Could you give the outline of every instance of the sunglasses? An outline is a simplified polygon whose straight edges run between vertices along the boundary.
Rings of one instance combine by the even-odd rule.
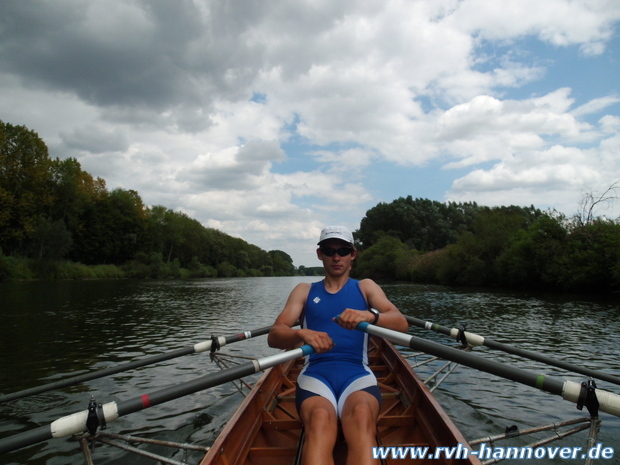
[[[321,246],[320,249],[322,253],[328,257],[332,257],[333,256],[337,253],[339,256],[344,257],[350,255],[353,251],[354,249],[350,247],[342,247],[337,249],[325,246]]]

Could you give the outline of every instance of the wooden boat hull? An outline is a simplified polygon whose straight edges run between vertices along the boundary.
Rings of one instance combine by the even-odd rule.
[[[289,465],[296,463],[302,436],[302,426],[295,408],[295,382],[303,364],[303,359],[297,359],[272,368],[263,375],[231,419],[202,461],[201,465]],[[433,454],[436,447],[456,447],[459,443],[468,448],[467,442],[440,405],[414,372],[408,363],[388,341],[372,336],[369,345],[369,365],[377,377],[382,394],[382,404],[377,426],[378,446],[395,447],[429,447],[428,454]],[[427,459],[397,458],[389,457],[381,461],[386,465],[392,464],[441,465],[481,465],[476,456],[446,458],[444,453],[440,458]],[[335,464],[344,464],[346,459],[346,444],[340,435],[334,454]],[[369,455],[373,452],[369,446]]]

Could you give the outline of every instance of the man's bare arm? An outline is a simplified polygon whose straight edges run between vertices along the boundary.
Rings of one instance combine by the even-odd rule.
[[[309,290],[310,284],[302,283],[295,287],[291,293],[283,310],[275,321],[268,335],[268,346],[283,349],[289,349],[297,347],[302,344],[310,344],[318,354],[333,349],[333,342],[327,333],[314,331],[306,329],[293,329],[293,325],[301,316]]]
[[[370,307],[378,310],[380,315],[376,325],[397,331],[404,332],[408,331],[409,326],[405,318],[395,305],[389,300],[380,286],[370,279],[365,279],[360,282],[360,288]],[[340,325],[348,329],[355,329],[358,323],[364,321],[373,323],[375,317],[371,312],[363,311],[363,312],[347,309],[340,316],[338,321]]]

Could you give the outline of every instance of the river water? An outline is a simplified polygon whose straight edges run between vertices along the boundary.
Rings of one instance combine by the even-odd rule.
[[[190,346],[209,339],[211,335],[227,335],[270,325],[282,308],[291,289],[299,282],[313,282],[320,278],[288,277],[174,281],[113,281],[0,283],[0,394],[11,393],[71,376]],[[620,307],[618,299],[596,299],[585,296],[504,292],[389,283],[382,288],[403,313],[451,327],[467,324],[467,330],[504,343],[620,376],[617,335],[620,331]],[[503,432],[506,426],[528,427],[586,416],[575,405],[552,395],[465,367],[459,367],[434,393],[468,440]],[[218,370],[206,354],[195,354],[0,405],[0,439],[47,424],[60,417],[86,409],[91,396],[101,403],[126,400]],[[132,434],[158,439],[209,445],[243,398],[230,383],[122,417],[109,425],[108,431],[119,434]],[[84,463],[76,441],[69,438],[52,440],[0,456],[0,464],[66,465]],[[476,354],[534,372],[582,382],[585,377],[485,348],[476,348]],[[96,465],[153,464],[152,460],[135,456],[108,446],[98,446],[93,457]],[[620,463],[620,419],[602,412],[603,423],[598,440],[605,446],[619,449],[614,458],[600,463]],[[267,347],[265,335],[224,347],[223,352],[240,355],[264,356],[277,352]],[[454,346],[455,342],[445,336],[413,327],[409,333]],[[556,445],[586,448],[587,433],[560,440]],[[178,460],[185,458],[197,464],[200,454],[187,455],[152,447]],[[562,460],[536,459],[536,465],[555,463],[576,464],[584,460]],[[416,369],[424,380],[433,372],[438,363]],[[600,381],[597,387],[620,394],[620,386]],[[546,435],[528,439],[518,438],[506,445],[525,445]],[[507,465],[524,461],[506,460]]]

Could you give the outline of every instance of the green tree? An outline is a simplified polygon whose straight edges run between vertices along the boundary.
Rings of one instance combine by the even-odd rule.
[[[355,232],[355,237],[360,243],[360,250],[370,247],[386,235],[395,237],[405,244],[420,251],[430,251],[442,248],[457,241],[460,233],[471,229],[478,208],[475,203],[443,203],[409,196],[397,199],[389,204],[381,203],[367,211],[366,215],[361,221],[359,230]]]
[[[411,278],[411,274],[416,255],[416,251],[411,249],[398,238],[390,236],[384,236],[377,241],[374,245],[361,252],[355,264],[353,271],[354,276],[360,278],[372,277],[374,279],[399,280],[407,280]]]
[[[16,126],[0,121],[0,246],[6,254],[25,254],[30,247],[30,242],[35,231],[40,217],[46,217],[53,200],[52,195],[52,179],[50,171],[51,162],[49,158],[47,146],[34,131],[29,130],[24,126]]]
[[[31,248],[32,248],[31,256],[39,260],[59,260],[63,259],[70,249],[72,244],[72,238],[63,221],[61,220],[52,221],[47,218],[40,216],[32,236]]]
[[[494,208],[483,207],[479,212],[474,221],[473,230],[475,241],[469,244],[468,248],[476,255],[490,266],[504,250],[507,246],[510,239],[518,230],[522,230],[528,227],[538,218],[544,214],[533,207],[525,208],[512,206],[510,207],[492,207]]]
[[[235,277],[237,273],[237,268],[233,265],[230,263],[226,261],[225,261],[218,264],[217,269],[217,273],[218,277]]]
[[[549,215],[544,215],[526,229],[517,231],[512,237],[508,245],[497,261],[497,269],[501,284],[511,287],[544,288],[552,288],[563,287],[566,280],[567,268],[567,230],[562,224],[562,219],[553,217]]]
[[[250,265],[250,261],[249,254],[247,250],[239,250],[238,254],[237,267],[240,269],[245,270],[249,269]]]
[[[74,240],[76,244],[72,251],[72,257],[77,261],[82,261],[87,264],[113,264],[120,265],[133,258],[137,252],[145,251],[146,210],[140,197],[136,191],[118,188],[102,196],[85,209],[80,219],[86,227]]]
[[[498,285],[502,280],[497,268],[497,260],[509,246],[512,238],[518,231],[526,228],[534,222],[543,213],[533,207],[525,208],[513,206],[509,207],[480,207],[471,227],[471,231],[462,232],[456,244],[450,244],[445,249],[445,253],[438,255],[434,261],[437,281],[443,284],[470,285]]]
[[[185,241],[184,234],[191,219],[182,213],[174,211],[163,206],[154,206],[147,211],[147,228],[149,236],[149,246],[163,255],[168,263],[175,258],[179,258],[185,264],[189,263],[196,254],[196,250],[183,250],[185,260],[181,259],[182,247]]]
[[[620,224],[608,220],[596,219],[587,224],[575,228],[570,231],[567,240],[567,269],[571,271],[566,278],[568,288],[574,291],[605,291],[620,290],[617,271],[620,270]]]
[[[137,191],[123,189],[107,190],[103,178],[95,179],[81,168],[80,163],[74,158],[50,160],[46,146],[36,133],[22,126],[14,126],[0,121],[0,251],[9,256],[29,254],[40,260],[54,260],[64,257],[87,264],[126,264],[126,271],[132,276],[179,276],[182,266],[188,267],[193,276],[215,276],[217,267],[221,275],[260,275],[263,269],[267,274],[290,275],[296,272],[289,255],[281,251],[267,252],[243,240],[204,226],[184,213],[173,211],[161,205],[146,209]]]
[[[52,176],[53,190],[53,203],[50,217],[55,220],[62,219],[70,231],[74,231],[82,229],[84,225],[80,223],[79,216],[86,207],[106,193],[105,181],[100,178],[95,179],[88,173],[82,170],[79,162],[74,157],[63,160],[57,159],[51,162],[50,172]]]
[[[276,276],[289,276],[294,275],[295,271],[292,258],[288,254],[283,251],[279,250],[273,250],[268,252],[270,257],[271,257],[273,270]]]

